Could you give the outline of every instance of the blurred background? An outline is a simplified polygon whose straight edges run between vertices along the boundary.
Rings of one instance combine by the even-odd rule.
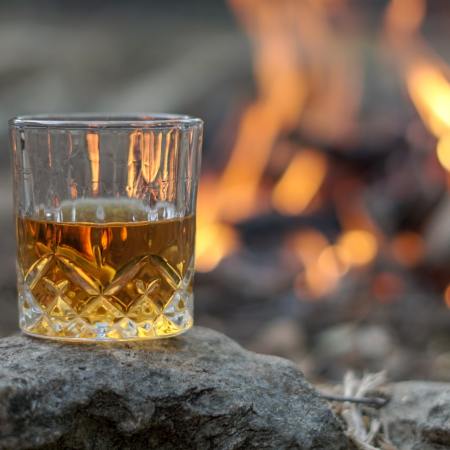
[[[17,317],[14,264],[15,250],[7,119],[17,114],[53,112],[180,112],[202,117],[206,123],[202,176],[198,204],[197,232],[196,323],[221,330],[252,350],[293,358],[313,381],[339,380],[346,369],[387,370],[392,379],[424,378],[450,381],[450,28],[450,3],[444,0],[386,0],[361,2],[356,0],[108,1],[24,1],[0,2],[0,328],[0,336],[17,331]]]

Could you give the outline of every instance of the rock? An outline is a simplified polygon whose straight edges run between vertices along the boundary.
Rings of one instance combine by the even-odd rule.
[[[0,449],[109,449],[302,449],[347,450],[350,446],[335,417],[293,363],[276,357],[259,355],[245,350],[225,336],[205,328],[196,328],[177,338],[141,343],[97,344],[68,344],[34,339],[19,335],[0,340]]]
[[[400,450],[439,450],[450,449],[450,384],[446,383],[411,381],[392,384],[390,388],[391,401],[381,410],[381,421],[386,425],[389,438]]]

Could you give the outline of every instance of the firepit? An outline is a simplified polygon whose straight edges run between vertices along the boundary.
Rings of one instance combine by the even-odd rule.
[[[44,22],[37,24],[35,7],[10,10],[1,18],[7,50],[0,66],[4,121],[17,112],[78,110],[105,111],[172,110],[205,117],[206,127],[197,221],[196,323],[219,329],[255,351],[282,355],[297,361],[312,380],[340,380],[347,369],[386,370],[390,379],[423,378],[449,380],[450,330],[449,159],[450,98],[448,28],[449,5],[446,1],[394,0],[384,2],[269,0],[235,0],[225,3],[203,1],[194,12],[180,0],[171,12],[168,28],[165,1],[151,7],[142,2],[133,12],[118,3],[109,8],[93,7],[75,46],[70,31],[85,16],[84,5],[73,5],[68,13],[56,9],[57,1],[38,8]],[[0,247],[4,264],[0,272],[1,336],[16,331],[12,210],[8,163],[1,154]],[[22,39],[28,32],[40,39]],[[7,145],[6,130],[1,133],[5,149]]]
[[[314,378],[340,378],[347,367],[378,370],[388,368],[394,378],[448,378],[445,369],[450,363],[448,348],[450,276],[447,265],[449,258],[449,179],[450,84],[447,67],[431,48],[433,37],[427,42],[420,29],[436,18],[430,4],[428,15],[423,1],[391,1],[379,15],[373,29],[377,36],[368,49],[355,48],[354,33],[361,35],[360,26],[371,11],[343,2],[333,2],[333,8],[288,0],[279,2],[230,1],[230,5],[251,39],[256,92],[228,127],[235,138],[229,147],[223,148],[225,164],[218,169],[206,159],[199,197],[197,256],[198,260],[199,322],[219,328],[256,350],[274,352],[298,360],[308,375]],[[384,75],[380,84],[369,75],[374,65],[374,73]],[[213,149],[216,159],[221,148]]]

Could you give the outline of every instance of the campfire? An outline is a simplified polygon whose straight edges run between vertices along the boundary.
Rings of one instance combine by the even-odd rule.
[[[395,450],[406,448],[447,448],[450,441],[450,110],[450,0],[237,0],[184,2],[95,2],[88,8],[76,1],[68,7],[53,1],[11,3],[3,16],[4,55],[2,59],[4,148],[9,128],[12,166],[8,165],[8,152],[0,153],[1,189],[0,356],[0,448],[6,448],[275,448]],[[104,111],[93,115],[52,114],[66,109]],[[128,110],[147,114],[121,114]]]
[[[450,306],[449,238],[450,134],[450,70],[421,32],[429,7],[425,0],[391,0],[383,11],[375,27],[375,38],[369,50],[357,47],[352,35],[360,35],[364,22],[363,10],[347,1],[233,0],[228,3],[248,36],[253,50],[254,93],[239,104],[223,126],[232,139],[206,153],[198,201],[197,244],[196,252],[201,319],[219,314],[223,329],[250,344],[261,329],[276,318],[294,318],[312,343],[322,328],[353,320],[380,323],[391,328],[387,332],[406,342],[419,324],[418,317],[431,322],[422,325],[422,338],[433,329],[444,330],[450,322],[445,309]],[[395,101],[377,100],[381,86],[371,80],[371,65],[376,65],[373,76],[389,74],[380,83],[390,83]],[[225,292],[211,300],[211,290]]]

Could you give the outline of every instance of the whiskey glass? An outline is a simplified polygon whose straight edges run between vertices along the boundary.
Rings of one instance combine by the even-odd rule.
[[[196,195],[200,166],[203,123],[200,119],[182,115],[154,114],[118,115],[20,116],[9,121],[14,177],[14,200],[16,221],[19,321],[22,331],[33,336],[55,339],[85,341],[115,341],[159,338],[178,335],[193,325],[193,291]]]

